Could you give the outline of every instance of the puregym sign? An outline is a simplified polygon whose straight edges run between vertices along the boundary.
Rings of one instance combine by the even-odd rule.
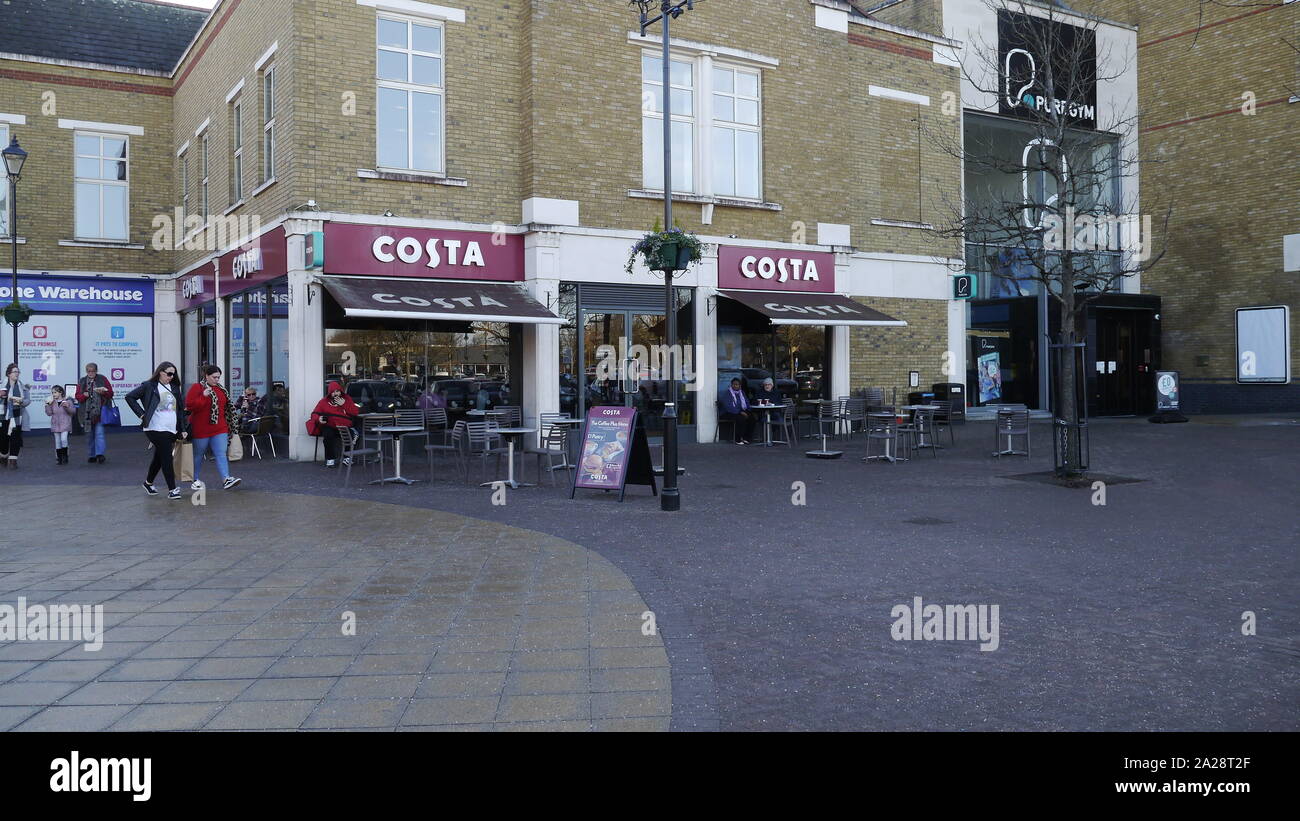
[[[523,238],[516,234],[445,230],[404,227],[327,223],[325,227],[325,256],[323,268],[326,273],[338,274],[508,281],[523,281]]]
[[[827,293],[834,291],[834,254],[827,252],[805,252],[783,249],[725,246],[719,248],[719,287],[724,289]]]
[[[1072,26],[1058,20],[1049,21],[1039,17],[1000,9],[997,14],[998,36],[999,110],[1002,114],[1037,120],[1056,114],[1072,126],[1095,128],[1097,117],[1096,36],[1095,30]]]

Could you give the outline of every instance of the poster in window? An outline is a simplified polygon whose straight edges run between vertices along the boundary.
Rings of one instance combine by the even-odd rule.
[[[978,383],[981,403],[985,403],[1002,397],[1002,379],[1000,365],[1000,355],[998,351],[978,356]]]

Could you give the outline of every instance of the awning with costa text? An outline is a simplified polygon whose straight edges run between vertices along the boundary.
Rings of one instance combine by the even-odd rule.
[[[322,277],[322,283],[349,317],[442,320],[465,322],[495,322],[537,324],[564,324],[564,320],[556,316],[518,286],[498,283],[468,282],[441,282],[384,278],[358,278]]]
[[[906,326],[907,322],[889,316],[866,306],[848,297],[836,294],[738,291],[720,290],[720,294],[738,302],[768,317],[774,325],[833,325],[856,326]]]

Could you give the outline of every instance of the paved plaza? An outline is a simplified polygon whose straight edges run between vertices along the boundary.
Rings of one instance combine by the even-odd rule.
[[[1289,417],[1238,416],[1154,426],[1139,418],[1093,422],[1093,469],[1135,483],[1109,483],[1104,506],[1091,488],[1071,490],[1017,477],[1051,469],[1048,423],[1034,422],[1033,456],[992,459],[992,427],[985,421],[958,426],[956,446],[900,464],[862,463],[863,438],[844,443],[841,461],[810,461],[797,449],[684,445],[683,511],[665,515],[645,488],[629,488],[628,497],[543,485],[509,492],[501,506],[490,491],[458,483],[438,464],[433,482],[375,488],[316,465],[246,459],[235,466],[245,482],[235,491],[208,490],[205,506],[146,497],[138,485],[147,458],[138,433],[110,436],[109,464],[56,466],[38,434],[19,471],[0,474],[5,533],[0,552],[0,602],[103,603],[108,623],[102,651],[38,641],[0,645],[0,728],[21,730],[326,729],[829,730],[1300,730],[1300,571],[1295,454],[1300,452],[1300,423]],[[933,604],[999,605],[1000,641],[992,652],[971,641],[897,641],[891,635],[891,609],[920,597]],[[407,457],[406,475],[429,476],[420,457]],[[343,635],[344,612],[356,614],[356,636]],[[1242,635],[1248,611],[1257,634]]]

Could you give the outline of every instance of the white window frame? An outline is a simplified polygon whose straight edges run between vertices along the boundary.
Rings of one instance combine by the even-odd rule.
[[[692,180],[684,181],[674,176],[672,183],[676,193],[703,193],[701,182],[701,168],[702,150],[699,124],[702,101],[701,86],[703,80],[699,58],[695,56],[671,53],[670,62],[690,63],[693,77],[693,84],[690,88],[693,106],[690,113],[672,112],[673,123],[689,123],[692,137],[691,163]],[[671,84],[671,67],[670,72],[670,88],[664,89],[661,75],[648,79],[644,73],[644,57],[662,60],[662,51],[646,49],[642,51],[641,70],[642,76],[638,88],[644,95],[645,85],[660,87],[665,109],[670,107],[672,90],[685,90],[686,87]],[[657,135],[663,135],[663,112],[650,110],[642,106],[642,152],[649,134],[647,120],[654,120]],[[657,181],[647,180],[643,166],[642,173],[642,185],[647,190],[663,192],[662,177]]]
[[[205,226],[210,218],[209,189],[209,134],[205,129],[200,137],[200,201],[203,219]]]
[[[132,176],[131,163],[132,151],[129,134],[87,130],[73,130],[73,232],[76,240],[129,243],[131,232],[130,210],[131,206],[130,183]],[[118,139],[125,141],[126,155],[123,161],[126,168],[126,179],[122,181],[93,178],[81,178],[76,175],[76,160],[90,155],[81,155],[77,152],[76,145],[77,137],[88,137]],[[87,236],[76,233],[79,221],[77,213],[77,186],[82,183],[100,186],[99,201],[99,236]],[[103,237],[104,219],[104,206],[103,189],[108,186],[125,188],[126,194],[124,208],[126,235],[122,237]],[[106,159],[101,152],[94,158],[101,162]]]
[[[436,176],[445,176],[447,167],[446,159],[447,141],[447,95],[446,91],[447,69],[447,30],[442,20],[384,12],[379,12],[375,19],[374,50],[376,65],[376,142],[375,146],[376,168],[385,171]],[[407,48],[403,49],[387,46],[382,47],[390,51],[402,51],[407,55],[408,78],[412,77],[413,56],[437,57],[441,63],[441,84],[437,86],[379,78],[378,57],[381,48],[378,38],[378,27],[380,19],[403,23],[408,27]],[[407,96],[407,157],[405,166],[382,165],[379,156],[379,88],[404,91]],[[414,168],[415,139],[413,124],[414,112],[410,101],[412,93],[423,93],[437,95],[441,101],[440,110],[441,120],[439,124],[441,136],[436,170]],[[440,30],[441,54],[414,50],[410,28],[413,24]]]
[[[0,240],[10,239],[11,230],[8,224],[10,205],[8,200],[9,188],[7,181],[0,179]],[[7,148],[10,140],[9,125],[8,121],[0,121],[0,147]]]
[[[711,194],[745,200],[762,201],[764,187],[763,166],[763,79],[761,71],[725,61],[717,61],[705,55],[700,61],[708,63],[708,81],[710,93],[707,105],[709,110],[707,158],[705,163],[709,170],[708,187]],[[749,132],[757,135],[757,164],[756,173],[758,195],[752,196],[714,191],[714,165],[717,159],[713,154],[713,136],[717,129]],[[733,113],[740,100],[755,100],[758,109],[757,124],[752,125],[739,122],[718,120],[714,111],[714,94],[731,97],[733,101]],[[713,72],[716,68],[754,76],[757,81],[757,95],[755,99],[741,94],[734,83],[732,93],[713,90]],[[735,139],[733,135],[733,153]]]
[[[244,145],[242,137],[243,122],[242,97],[237,95],[230,100],[229,121],[231,125],[231,158],[230,201],[232,207],[244,200],[243,181],[243,151]]]
[[[180,219],[181,225],[184,226],[186,220],[190,213],[189,168],[189,150],[187,145],[179,153],[181,196],[180,206],[181,210]]]
[[[692,152],[693,178],[688,189],[679,179],[673,179],[675,193],[686,193],[709,197],[718,196],[745,202],[762,203],[764,189],[763,78],[761,70],[753,65],[739,60],[720,59],[712,54],[673,50],[671,60],[691,63],[696,77],[693,93],[694,110],[689,116],[673,111],[673,122],[690,122],[692,126]],[[713,71],[715,67],[756,75],[758,82],[758,124],[754,126],[742,123],[725,123],[720,127],[752,131],[758,135],[758,197],[714,192],[714,160],[712,143],[715,124],[713,98]],[[662,112],[642,110],[643,150],[646,137],[646,120],[653,119],[662,133]],[[662,193],[662,179],[656,185],[646,179],[644,166],[641,177],[644,190]],[[643,68],[639,90],[643,92],[647,83],[662,87],[662,77],[646,79]],[[642,55],[662,59],[661,49],[641,49]]]
[[[262,70],[262,79],[261,86],[263,99],[262,112],[263,125],[262,134],[262,164],[261,181],[263,185],[273,182],[276,178],[275,171],[276,149],[276,108],[274,96],[277,82],[276,67],[274,63],[269,63]]]

